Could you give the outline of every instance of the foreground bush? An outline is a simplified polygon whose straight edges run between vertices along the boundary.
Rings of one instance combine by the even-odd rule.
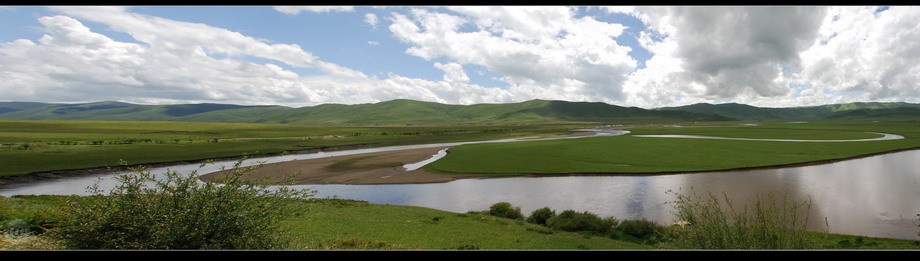
[[[668,233],[666,228],[654,222],[643,219],[636,220],[624,220],[619,223],[616,228],[618,232],[619,239],[630,241],[637,243],[653,244],[668,239]]]
[[[768,195],[766,199],[758,197],[753,207],[745,206],[738,212],[726,195],[724,201],[710,194],[707,200],[693,194],[685,195],[669,191],[676,196],[677,200],[672,203],[677,213],[678,218],[690,224],[673,228],[674,245],[679,248],[704,249],[791,249],[814,248],[814,243],[807,240],[806,235],[807,214],[810,207],[810,200],[803,203],[792,202],[786,197],[780,202],[772,195]],[[799,210],[804,210],[805,216],[801,218]]]
[[[230,172],[217,183],[199,181],[196,170],[186,176],[171,170],[164,179],[157,179],[145,169],[133,169],[133,173],[117,176],[119,184],[106,195],[95,186],[89,189],[96,195],[72,202],[71,220],[53,234],[69,248],[86,249],[266,249],[283,247],[283,231],[276,225],[277,221],[293,211],[288,204],[294,200],[310,198],[313,194],[309,190],[291,190],[284,187],[270,191],[265,184],[247,181],[241,177],[256,167],[240,168],[241,160]]]
[[[565,210],[557,216],[550,218],[545,222],[547,226],[554,229],[572,232],[591,232],[600,235],[608,235],[613,232],[619,221],[612,217],[606,218],[601,218],[595,214],[586,211],[584,212],[577,212],[573,210]]]
[[[547,207],[534,210],[531,215],[526,219],[527,222],[536,224],[545,225],[547,220],[551,218],[556,216],[556,212]]]
[[[500,217],[512,219],[523,219],[524,217],[519,207],[513,207],[510,203],[506,202],[501,202],[493,204],[490,208],[489,213],[490,215]]]

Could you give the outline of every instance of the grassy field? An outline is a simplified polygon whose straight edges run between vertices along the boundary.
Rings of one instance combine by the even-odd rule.
[[[477,212],[455,213],[419,207],[373,204],[357,201],[318,199],[301,203],[298,207],[306,211],[281,221],[283,228],[289,232],[287,249],[334,250],[362,249],[367,250],[418,250],[462,249],[499,250],[604,249],[624,249],[649,250],[671,248],[667,243],[644,245],[599,236],[552,230],[519,220],[500,218]],[[61,221],[69,199],[82,199],[71,196],[16,196],[12,197],[0,197],[0,222],[5,223],[14,219],[24,220],[32,226],[34,231],[54,230]],[[818,249],[920,249],[920,241],[868,237],[808,232],[807,237],[816,243]],[[1,233],[3,238],[0,242],[0,249],[63,249],[61,244],[43,234],[16,237]]]
[[[78,169],[117,165],[120,159],[132,164],[193,160],[248,155],[262,155],[327,147],[352,145],[381,146],[463,141],[560,134],[568,132],[572,127],[568,125],[512,125],[438,126],[364,127],[329,127],[271,124],[162,122],[46,121],[0,121],[0,176],[12,176],[44,171]]]
[[[737,122],[676,127],[656,126],[639,126],[630,128],[630,135],[609,137],[596,137],[580,139],[463,145],[450,148],[447,156],[424,167],[430,171],[444,173],[488,174],[505,175],[528,174],[595,173],[645,173],[720,170],[739,168],[769,166],[838,159],[902,149],[920,147],[920,123],[914,122],[823,121],[802,123],[772,122],[759,123],[755,126],[741,125]],[[659,134],[671,134],[773,139],[860,139],[881,137],[867,132],[880,132],[903,135],[905,139],[884,141],[816,143],[790,142],[637,137],[632,135]]]

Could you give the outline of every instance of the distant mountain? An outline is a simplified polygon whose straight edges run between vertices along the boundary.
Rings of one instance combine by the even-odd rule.
[[[920,104],[915,104],[899,102],[886,103],[874,102],[861,102],[857,103],[838,104],[803,107],[775,108],[766,108],[734,103],[718,104],[699,103],[691,105],[675,107],[666,107],[655,109],[663,111],[682,111],[713,115],[718,115],[741,120],[805,120],[838,119],[889,118],[893,117],[900,118],[920,118],[920,114],[914,114],[911,108],[920,109]]]
[[[326,104],[310,107],[292,108],[280,106],[250,106],[219,104],[143,105],[116,102],[102,102],[79,104],[54,104],[0,114],[0,119],[35,120],[99,120],[122,121],[183,121],[304,124],[309,125],[372,125],[492,123],[575,121],[615,122],[708,121],[732,120],[722,116],[701,114],[683,111],[657,111],[631,107],[624,107],[596,102],[578,102],[535,100],[518,103],[494,104],[454,105],[399,99],[379,103],[350,105]]]
[[[140,105],[120,102],[98,102],[78,104],[59,104],[16,102],[0,102],[0,119],[27,120],[94,120],[117,121],[184,121],[207,122],[270,123],[316,125],[394,125],[413,124],[426,125],[485,123],[510,123],[580,121],[617,123],[699,121],[758,120],[878,119],[920,119],[920,104],[900,103],[855,103],[802,107],[780,108],[765,108],[735,103],[715,104],[702,103],[677,107],[667,107],[650,110],[634,107],[624,107],[598,102],[575,102],[548,100],[532,100],[518,103],[494,104],[455,105],[401,99],[377,103],[348,105],[338,104],[325,104],[309,107],[292,108],[283,106],[253,106],[221,104]]]
[[[0,119],[31,120],[98,120],[121,121],[169,121],[180,120],[184,117],[208,112],[237,109],[268,107],[266,106],[250,106],[219,104],[191,104],[169,105],[141,105],[119,102],[105,101],[107,102],[99,102],[76,104],[49,104],[31,109],[26,109],[0,114]]]
[[[0,102],[0,114],[18,111],[28,109],[32,109],[39,108],[52,105],[47,103],[27,102]]]
[[[841,119],[839,120],[848,119],[916,119],[920,118],[920,107],[900,107],[898,108],[883,108],[873,109],[863,108],[838,112],[827,117],[829,119]]]

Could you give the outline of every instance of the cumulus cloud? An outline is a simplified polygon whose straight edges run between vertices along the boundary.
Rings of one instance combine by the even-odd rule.
[[[441,12],[423,9],[412,9],[410,16],[393,12],[393,22],[388,28],[399,40],[413,45],[405,52],[428,60],[443,57],[460,64],[475,64],[501,75],[501,80],[509,85],[508,89],[519,101],[534,98],[621,102],[623,98],[621,87],[626,77],[636,66],[636,61],[627,55],[629,47],[621,46],[613,39],[621,34],[624,28],[621,24],[600,22],[590,17],[576,17],[574,9],[566,7],[450,7],[451,12]]]
[[[920,8],[904,6],[894,6],[885,11],[877,12],[877,7],[833,7],[825,18],[818,37],[810,48],[802,54],[804,71],[803,78],[816,87],[822,88],[822,93],[833,93],[850,96],[855,99],[888,101],[903,100],[908,97],[913,97],[911,101],[917,102],[920,95],[920,66],[917,62],[920,58],[920,46],[914,43],[920,42]]]
[[[354,7],[350,6],[277,6],[273,8],[277,11],[290,15],[296,15],[302,12],[322,13],[327,12],[350,12],[354,10]]]
[[[364,22],[371,26],[375,29],[377,28],[378,21],[378,17],[375,14],[371,13],[366,13],[365,16]]]
[[[504,90],[487,88],[470,84],[460,65],[449,63],[443,65],[446,81],[431,81],[408,78],[393,74],[382,80],[319,59],[295,45],[272,44],[225,29],[131,13],[122,8],[60,8],[66,15],[39,17],[45,33],[37,42],[21,39],[0,44],[0,93],[4,93],[4,99],[32,101],[77,102],[108,100],[161,103],[215,102],[245,104],[282,104],[292,106],[314,105],[324,103],[369,103],[401,98],[452,103],[507,102],[511,95]],[[102,23],[132,36],[141,43],[120,42],[95,32],[72,16]],[[325,74],[316,76],[304,77],[279,65],[317,69]],[[272,62],[258,64],[245,60],[244,55],[267,59]]]
[[[799,77],[789,72],[803,69],[803,64],[799,54],[810,47],[816,37],[826,10],[822,7],[638,7],[633,10],[611,10],[631,14],[639,18],[649,26],[649,30],[642,33],[640,43],[655,56],[645,63],[647,67],[632,74],[626,88],[632,102],[649,106],[720,100],[741,101],[759,101],[787,97],[792,93],[788,84],[799,83]]]
[[[695,83],[705,87],[701,92],[691,87],[684,87],[687,92],[700,96],[716,98],[729,98],[741,95],[769,97],[785,95],[789,88],[777,80],[784,66],[800,68],[799,52],[809,47],[816,35],[825,9],[818,7],[722,7],[718,8],[688,7],[675,7],[659,13],[650,13],[652,25],[660,28],[678,43],[678,47],[674,55],[683,61],[683,71],[678,77],[687,84]]]
[[[45,35],[35,39],[18,39],[0,44],[0,91],[7,100],[78,102],[106,100],[160,103],[214,102],[248,104],[313,105],[323,103],[368,103],[400,98],[459,104],[517,102],[535,98],[602,102],[647,108],[705,102],[736,102],[777,107],[865,101],[897,101],[920,102],[920,64],[920,46],[909,43],[920,42],[920,8],[895,6],[883,11],[875,7],[590,7],[636,16],[649,27],[638,35],[639,45],[652,55],[640,70],[628,52],[632,50],[614,40],[623,34],[625,26],[579,14],[577,8],[561,7],[464,7],[404,8],[387,15],[390,34],[407,45],[404,53],[427,60],[428,65],[443,72],[442,79],[417,79],[394,74],[372,76],[322,59],[295,44],[272,42],[222,28],[135,13],[121,7],[53,7],[60,15],[37,18]],[[484,87],[473,83],[465,69],[490,70],[505,85]],[[137,42],[121,42],[94,31],[81,21],[91,21],[131,36]],[[381,24],[377,15],[367,13],[363,21],[372,27]],[[306,77],[294,72],[300,69],[319,73]]]

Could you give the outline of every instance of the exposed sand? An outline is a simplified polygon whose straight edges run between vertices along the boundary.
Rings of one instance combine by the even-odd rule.
[[[293,179],[294,184],[410,184],[446,182],[464,178],[483,178],[488,176],[467,174],[438,174],[419,169],[407,172],[402,165],[419,162],[430,158],[439,151],[448,147],[430,148],[414,149],[360,154],[266,164],[245,175],[244,178],[255,179],[264,179],[269,182],[289,182],[286,176],[298,173]],[[338,162],[368,156],[372,157],[359,160],[350,166],[352,168],[340,168],[330,167]],[[552,137],[572,137],[593,135],[595,132],[579,131]],[[207,181],[219,177],[224,172],[215,172],[202,175],[201,179]],[[391,167],[374,167],[373,164],[387,163],[402,162],[401,166]],[[548,138],[546,137],[533,137],[529,139]]]
[[[461,178],[467,178],[478,177],[474,175],[456,175],[431,173],[421,169],[406,171],[402,166],[390,167],[377,167],[372,165],[376,164],[398,162],[404,164],[415,163],[428,159],[439,151],[448,147],[438,147],[434,148],[427,148],[359,154],[333,157],[266,164],[243,176],[250,179],[259,179],[264,178],[270,182],[288,182],[284,177],[297,173],[293,180],[295,184],[407,184],[447,182]],[[343,168],[330,167],[340,161],[369,156]],[[209,180],[221,176],[221,171],[200,176],[204,180]]]

